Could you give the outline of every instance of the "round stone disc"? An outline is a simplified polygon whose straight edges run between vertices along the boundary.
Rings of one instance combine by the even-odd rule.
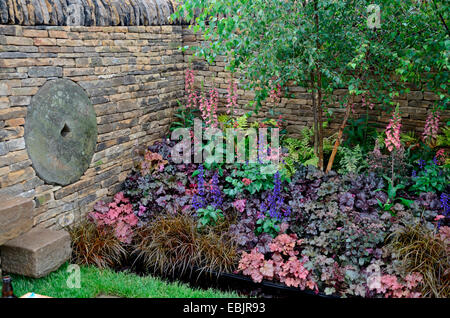
[[[25,127],[25,137],[26,147],[34,168],[38,176],[48,183],[52,184],[67,185],[79,180],[89,166],[93,156],[97,139],[97,128],[96,115],[91,102],[85,91],[78,84],[66,79],[49,80],[32,99],[28,109]]]

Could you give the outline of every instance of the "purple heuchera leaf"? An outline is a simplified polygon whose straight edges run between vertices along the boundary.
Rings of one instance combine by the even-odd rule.
[[[346,211],[350,211],[353,209],[355,201],[354,199],[355,195],[351,193],[347,192],[344,193],[339,195],[339,206],[341,210]]]
[[[384,188],[384,183],[382,179],[378,177],[373,172],[366,175],[353,176],[351,180],[351,186],[349,192],[354,195],[354,205],[357,210],[361,212],[370,213],[376,211],[378,204],[378,199],[381,203],[385,203],[387,199],[387,195],[382,191],[377,191]]]

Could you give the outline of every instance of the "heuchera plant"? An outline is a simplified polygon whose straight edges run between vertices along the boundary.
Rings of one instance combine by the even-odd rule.
[[[241,213],[243,213],[245,209],[246,205],[246,199],[238,199],[233,202],[233,207]]]
[[[128,198],[124,196],[123,192],[120,192],[115,195],[113,202],[107,205],[102,201],[97,202],[94,207],[95,212],[91,212],[89,215],[95,222],[98,227],[109,227],[113,229],[116,237],[122,242],[127,244],[131,243],[133,233],[133,229],[138,223],[138,219],[133,211],[133,207]]]
[[[391,297],[394,298],[420,298],[421,294],[417,288],[419,284],[423,279],[423,276],[419,273],[412,273],[405,276],[404,283],[398,281],[397,276],[393,275],[386,274],[381,276],[379,280],[375,279],[372,284],[369,284],[368,286],[370,290],[375,290],[377,293],[382,294],[387,298]]]
[[[238,222],[230,225],[229,234],[237,244],[239,249],[249,251],[254,248],[260,243],[261,250],[268,251],[269,249],[267,243],[273,238],[269,235],[263,234],[256,237],[256,223],[260,215],[259,210],[261,200],[259,195],[247,195],[244,209],[238,215]],[[261,194],[264,196],[265,192]]]
[[[303,202],[309,200],[318,200],[318,195],[317,193],[320,188],[322,182],[322,178],[320,175],[316,176],[313,176],[316,169],[310,165],[307,172],[299,170],[292,176],[291,181],[288,186],[289,188],[289,192],[294,200],[292,201]],[[293,206],[294,202],[290,202],[290,206],[295,210]]]
[[[140,173],[134,173],[127,178],[124,183],[124,192],[134,206],[136,211],[140,210],[138,216],[142,219],[147,219],[157,213],[164,212],[175,213],[187,210],[191,208],[190,203],[192,199],[192,194],[197,191],[195,184],[190,183],[189,176],[196,167],[189,165],[178,165],[176,166],[168,165],[163,172],[159,172],[152,175],[141,176]],[[139,206],[145,207],[145,210]]]
[[[163,158],[160,154],[149,151],[151,150],[146,150],[144,157],[144,160],[141,162],[140,167],[141,173],[143,176],[154,173],[156,171],[161,172],[164,170],[164,166],[168,163],[168,161],[163,159]]]
[[[384,188],[384,183],[383,179],[376,176],[374,172],[367,175],[352,176],[350,179],[350,188],[348,192],[341,195],[340,198],[340,204],[341,208],[345,208],[346,210],[350,210],[353,208],[352,203],[354,203],[354,208],[358,211],[368,213],[374,212],[378,206],[380,201],[383,205],[387,200],[387,195],[383,192],[378,190]]]
[[[306,288],[319,292],[317,286],[310,273],[303,265],[309,260],[305,257],[300,260],[296,257],[300,252],[295,248],[302,243],[295,234],[288,235],[286,234],[281,234],[274,239],[269,245],[272,254],[270,259],[266,260],[263,254],[259,252],[256,248],[249,253],[243,252],[238,268],[245,275],[251,276],[255,282],[260,282],[264,279],[271,280],[277,280],[289,286],[298,287],[303,290]]]

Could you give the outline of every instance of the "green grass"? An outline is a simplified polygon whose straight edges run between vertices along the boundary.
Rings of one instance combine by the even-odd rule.
[[[101,270],[92,266],[80,266],[81,278],[81,288],[69,288],[67,282],[73,272],[67,271],[69,264],[65,264],[57,271],[50,274],[46,277],[38,279],[34,279],[16,275],[12,275],[14,292],[19,297],[29,292],[34,292],[38,294],[59,298],[94,298],[101,294],[130,298],[235,298],[239,296],[235,293],[230,293],[213,290],[192,289],[188,285],[179,283],[169,283],[149,276],[143,277],[128,273],[119,273],[109,270]]]

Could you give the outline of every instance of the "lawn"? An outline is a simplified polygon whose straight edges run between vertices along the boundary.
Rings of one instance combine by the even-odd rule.
[[[16,275],[12,275],[14,291],[16,295],[20,297],[28,292],[32,292],[58,298],[94,298],[100,295],[107,295],[130,298],[235,298],[239,296],[235,293],[230,293],[213,290],[207,290],[193,289],[184,284],[178,283],[169,283],[150,276],[142,277],[129,273],[117,273],[111,270],[102,270],[92,266],[81,266],[81,288],[69,288],[67,283],[72,272],[67,272],[68,264],[65,264],[57,271],[43,278],[35,279]]]

